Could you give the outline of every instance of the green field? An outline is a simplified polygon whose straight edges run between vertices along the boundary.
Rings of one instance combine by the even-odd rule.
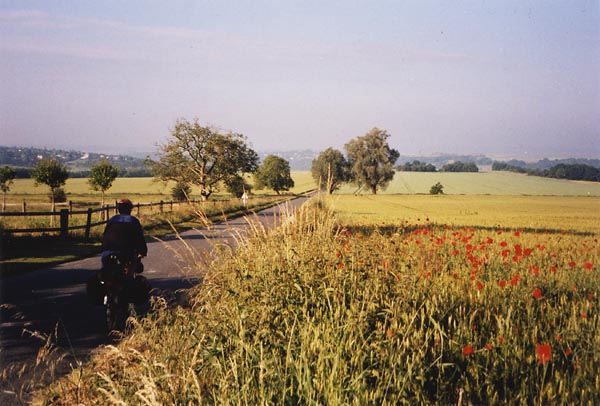
[[[438,182],[444,185],[444,194],[461,195],[523,195],[546,196],[600,196],[600,182],[581,182],[530,176],[506,172],[454,173],[439,172],[431,173],[409,172],[396,172],[394,179],[387,189],[378,193],[383,194],[429,194],[430,187]],[[346,185],[337,193],[342,194],[353,194],[358,189],[354,186]],[[363,190],[362,194],[368,194],[369,190]]]
[[[174,182],[165,183],[156,181],[152,178],[117,178],[110,189],[106,193],[107,202],[125,197],[129,198],[135,202],[154,202],[171,199],[171,189],[175,186]],[[44,185],[35,186],[33,179],[16,179],[10,187],[10,191],[7,195],[7,204],[20,206],[24,200],[28,202],[41,202],[48,201],[49,188]],[[68,199],[77,202],[83,201],[87,202],[94,201],[100,201],[102,193],[91,190],[85,177],[68,179],[64,188]],[[314,188],[315,184],[309,172],[305,171],[291,172],[296,185],[289,192],[294,193],[303,193]],[[214,198],[230,198],[229,194],[224,191],[214,194]],[[263,189],[252,191],[257,194],[275,194],[272,190]],[[198,190],[193,187],[191,197],[195,199],[201,199]],[[251,176],[247,180],[252,181]]]
[[[451,195],[436,196],[428,195],[383,195],[333,195],[329,200],[333,209],[343,223],[356,225],[371,224],[392,224],[399,225],[407,223],[416,224],[434,223],[461,226],[501,227],[527,229],[577,231],[600,233],[600,197],[548,196],[473,196]]]

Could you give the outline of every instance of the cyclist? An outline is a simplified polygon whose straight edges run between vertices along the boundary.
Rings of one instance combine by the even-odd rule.
[[[133,262],[137,268],[135,272],[140,273],[142,267],[140,259],[147,255],[148,250],[142,227],[138,219],[130,214],[134,204],[128,199],[122,199],[117,204],[117,209],[119,213],[109,219],[105,228],[103,236],[102,245],[103,252],[102,259],[104,264],[107,257],[111,255],[117,255],[122,263]]]

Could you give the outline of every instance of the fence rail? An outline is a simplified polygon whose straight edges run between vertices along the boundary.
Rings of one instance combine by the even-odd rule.
[[[67,237],[70,231],[79,230],[85,230],[85,238],[89,239],[92,228],[106,224],[111,213],[117,213],[117,205],[106,205],[100,208],[89,208],[86,210],[73,210],[73,204],[69,202],[69,209],[62,209],[58,211],[51,211],[43,212],[39,211],[31,212],[26,212],[26,205],[23,203],[23,212],[4,212],[0,213],[0,218],[11,217],[25,217],[48,216],[52,218],[59,216],[60,220],[60,227],[55,227],[33,228],[24,228],[4,229],[3,232],[9,234],[32,233],[53,233],[58,232],[61,237]],[[164,212],[166,207],[172,212],[174,204],[181,204],[181,202],[167,201],[161,201],[154,203],[139,203],[134,205],[134,210],[137,210],[137,215],[140,215],[140,209],[144,207],[154,207],[158,206],[160,213]],[[85,225],[69,225],[69,220],[74,215],[87,215],[87,217]],[[92,222],[93,213],[102,213],[101,221]],[[189,203],[196,203],[196,201],[192,201]]]

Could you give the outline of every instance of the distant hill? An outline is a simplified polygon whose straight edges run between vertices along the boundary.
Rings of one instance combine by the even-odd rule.
[[[70,150],[38,148],[32,147],[10,147],[0,146],[0,165],[7,165],[19,168],[32,168],[39,160],[47,158],[53,158],[65,165],[70,172],[75,176],[79,174],[85,176],[92,166],[102,160],[106,160],[123,171],[123,175],[136,176],[140,176],[149,175],[144,164],[144,159],[123,155],[106,154],[90,152],[85,152]]]

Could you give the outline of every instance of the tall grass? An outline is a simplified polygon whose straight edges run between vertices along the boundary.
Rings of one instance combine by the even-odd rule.
[[[594,404],[600,391],[599,274],[600,248],[596,237],[563,234],[510,232],[499,228],[495,231],[427,225],[408,225],[390,228],[365,227],[341,228],[330,211],[317,202],[283,222],[280,228],[269,234],[257,222],[241,248],[212,265],[194,291],[191,308],[157,309],[151,317],[137,322],[119,345],[105,347],[92,362],[39,393],[38,404],[254,405],[324,405],[469,404]]]

